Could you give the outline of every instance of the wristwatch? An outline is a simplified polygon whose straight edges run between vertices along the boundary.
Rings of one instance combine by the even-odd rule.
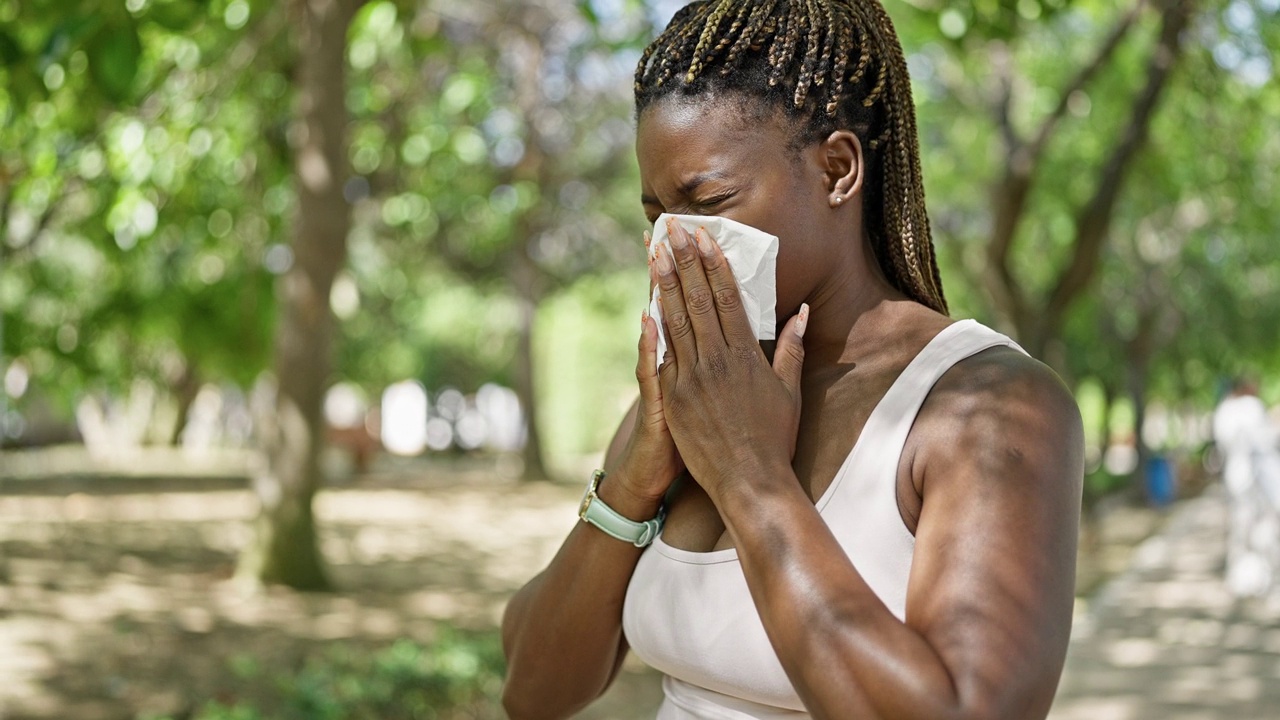
[[[665,504],[660,508],[658,513],[653,519],[643,522],[635,522],[619,514],[598,497],[597,492],[600,481],[607,475],[603,470],[596,469],[593,473],[582,500],[578,514],[580,519],[595,526],[610,536],[642,548],[650,544],[660,531],[665,520]]]

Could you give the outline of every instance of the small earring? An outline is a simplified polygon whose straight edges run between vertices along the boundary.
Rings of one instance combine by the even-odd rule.
[[[839,206],[843,201],[844,197],[836,197],[834,201],[835,205]]]

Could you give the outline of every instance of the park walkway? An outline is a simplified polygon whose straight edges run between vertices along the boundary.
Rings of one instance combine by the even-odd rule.
[[[1103,587],[1074,627],[1067,667],[1050,720],[1280,720],[1280,602],[1236,601],[1222,583],[1225,545],[1226,504],[1221,486],[1213,485],[1200,497],[1180,504],[1161,531],[1148,539],[1135,551],[1130,568]]]
[[[324,491],[316,503],[323,548],[342,593],[315,595],[274,588],[265,594],[245,595],[231,578],[237,551],[249,536],[255,505],[248,491],[180,481],[165,489],[152,482],[115,480],[97,492],[78,477],[58,481],[72,487],[0,484],[0,678],[0,720],[135,720],[139,717],[188,714],[209,698],[241,695],[246,681],[232,667],[236,658],[259,658],[264,667],[288,667],[337,641],[377,648],[403,636],[430,643],[439,622],[481,629],[495,628],[507,597],[550,558],[574,522],[580,487],[541,483],[521,485],[488,469],[450,469],[405,486],[389,480]],[[1108,580],[1078,616],[1053,720],[1280,720],[1280,607],[1234,601],[1221,585],[1226,515],[1220,487],[1213,486],[1201,497],[1180,503],[1162,524],[1150,512],[1123,506],[1107,513],[1101,544]],[[658,675],[631,657],[610,693],[579,715],[578,720],[651,720],[661,699]],[[1158,524],[1156,533],[1130,550]]]

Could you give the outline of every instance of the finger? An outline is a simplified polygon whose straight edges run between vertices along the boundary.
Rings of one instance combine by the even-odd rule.
[[[685,306],[685,300],[679,276],[670,252],[665,245],[658,245],[654,264],[657,274],[663,318],[668,346],[677,361],[685,363],[691,368],[697,364],[697,347],[690,316]]]
[[[794,401],[798,403],[800,399],[800,388],[804,357],[803,337],[809,317],[809,305],[802,304],[800,311],[787,322],[778,340],[775,350],[773,366],[776,375],[791,395]]]
[[[658,298],[659,314],[662,319],[662,331],[667,340],[661,363],[657,369],[658,384],[664,407],[666,398],[672,397],[669,393],[673,392],[678,370],[670,339],[670,330],[666,321],[668,311],[661,296]],[[657,323],[655,317],[655,328]]]
[[[649,290],[649,297],[652,297],[654,288],[657,287],[658,279],[655,264],[655,259],[651,254],[648,260]]]
[[[670,244],[683,293],[686,310],[689,314],[698,352],[703,357],[725,349],[725,341],[710,284],[707,279],[701,254],[696,245],[693,235],[674,219],[669,218],[667,224]]]
[[[659,295],[658,302],[662,319],[662,330],[664,335],[668,340],[665,347],[661,365],[662,367],[666,367],[669,361],[674,361],[675,357],[672,345],[670,341],[671,330],[667,321],[667,311],[663,299]]]
[[[739,286],[730,266],[719,245],[702,227],[696,234],[696,240],[713,296],[724,338],[727,344],[732,347],[758,348],[759,344],[746,313]]]
[[[640,389],[641,403],[640,414],[645,421],[652,421],[655,414],[661,415],[661,393],[656,366],[657,332],[656,322],[644,311],[641,320],[641,333],[638,345],[639,355],[636,368],[636,378]]]

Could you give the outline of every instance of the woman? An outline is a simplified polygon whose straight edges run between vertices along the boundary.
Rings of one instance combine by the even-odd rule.
[[[773,2],[698,2],[684,8],[645,53],[636,72],[637,142],[644,207],[651,220],[662,212],[724,216],[778,236],[777,312],[788,319],[773,344],[755,342],[715,239],[671,228],[674,257],[660,249],[650,271],[660,291],[671,349],[656,373],[654,319],[643,318],[636,373],[641,395],[605,454],[605,475],[584,503],[608,508],[639,530],[634,536],[579,522],[549,566],[511,599],[502,628],[510,670],[503,700],[513,718],[566,718],[606,691],[629,648],[666,675],[660,718],[1044,718],[1051,703],[1069,638],[1082,467],[1082,431],[1074,400],[1053,373],[989,328],[948,318],[925,214],[913,109],[903,54],[887,15],[875,0],[780,0]],[[666,523],[651,547],[640,549],[663,518]]]

